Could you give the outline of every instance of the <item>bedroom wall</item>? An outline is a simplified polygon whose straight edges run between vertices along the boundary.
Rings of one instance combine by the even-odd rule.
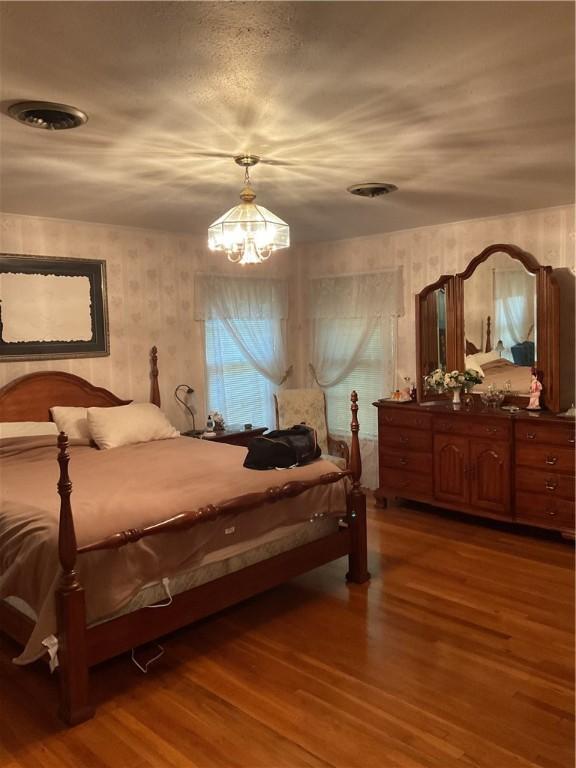
[[[159,350],[160,385],[163,408],[178,429],[189,429],[192,423],[173,397],[175,385],[188,382],[196,391],[195,400],[199,410],[199,426],[203,424],[204,380],[203,347],[199,324],[193,321],[194,277],[195,272],[220,272],[238,275],[239,266],[228,263],[224,255],[208,252],[204,238],[123,227],[5,214],[0,214],[0,251],[4,253],[81,258],[104,259],[107,263],[108,298],[111,353],[108,357],[0,363],[0,386],[17,377],[34,371],[57,369],[77,374],[123,398],[148,401],[149,395],[149,350],[155,343]],[[268,262],[253,269],[258,276],[289,276],[292,257],[288,251],[276,255]],[[251,267],[244,267],[241,274],[246,275]]]
[[[415,294],[443,274],[452,274],[462,271],[473,256],[489,245],[495,243],[513,243],[530,252],[543,264],[559,267],[575,267],[575,207],[570,205],[483,219],[478,219],[347,240],[307,244],[294,247],[297,258],[299,297],[303,295],[303,288],[309,277],[336,274],[371,272],[391,266],[403,267],[404,315],[398,319],[397,385],[401,385],[405,376],[415,377]],[[300,299],[294,331],[302,340],[297,361],[297,379],[300,386],[307,383],[307,349],[308,329]],[[387,203],[383,201],[367,201],[368,205]]]
[[[77,374],[124,397],[139,400],[149,399],[148,352],[153,343],[160,348],[160,381],[163,407],[178,428],[190,428],[190,423],[173,396],[174,386],[185,381],[195,388],[199,423],[203,422],[204,378],[202,339],[198,325],[192,320],[194,274],[199,271],[238,273],[238,267],[206,249],[204,238],[124,227],[5,214],[0,214],[0,251],[6,253],[103,259],[107,261],[111,356],[100,358],[0,363],[0,386],[25,373],[56,368]],[[294,246],[253,270],[256,275],[285,276],[289,281],[291,316],[288,329],[290,357],[296,367],[288,386],[306,385],[307,327],[303,317],[302,291],[308,276],[354,272],[368,272],[391,266],[403,267],[405,313],[398,323],[397,379],[415,374],[414,294],[440,274],[461,271],[470,258],[492,242],[512,242],[531,252],[542,262],[558,266],[574,266],[574,205],[487,219],[480,219],[356,239]]]

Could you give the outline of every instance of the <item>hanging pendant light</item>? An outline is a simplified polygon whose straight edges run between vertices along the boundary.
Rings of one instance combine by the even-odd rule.
[[[249,169],[259,162],[259,157],[252,155],[241,155],[234,158],[236,163],[245,168],[244,186],[240,195],[241,203],[227,211],[208,228],[208,243],[210,250],[226,252],[228,259],[232,262],[242,264],[258,264],[269,258],[272,252],[290,245],[288,224],[264,207],[253,203],[256,196],[250,184]]]

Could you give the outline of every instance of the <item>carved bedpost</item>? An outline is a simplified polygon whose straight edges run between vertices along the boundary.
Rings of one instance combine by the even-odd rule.
[[[492,351],[491,336],[491,318],[489,314],[487,317],[486,339],[485,348],[484,352],[488,352]]]
[[[62,431],[58,437],[60,475],[58,483],[58,492],[61,498],[59,524],[58,551],[62,572],[56,592],[60,697],[59,715],[66,723],[74,725],[92,717],[94,710],[89,704],[88,695],[89,682],[88,677],[85,604],[84,599],[84,591],[79,582],[75,568],[77,553],[77,546],[70,499],[72,487],[68,472],[69,454],[68,436]]]
[[[158,381],[158,376],[159,374],[157,362],[158,360],[157,347],[153,346],[151,349],[150,358],[150,371],[151,385],[150,402],[160,408],[161,402]]]
[[[370,579],[370,574],[367,569],[367,538],[366,515],[366,498],[360,486],[362,467],[359,439],[359,424],[357,416],[358,408],[358,396],[354,390],[351,394],[351,410],[352,414],[351,429],[352,436],[351,441],[350,462],[349,467],[352,473],[352,487],[350,495],[350,510],[348,516],[348,521],[350,536],[349,569],[346,580],[357,583],[363,583]]]

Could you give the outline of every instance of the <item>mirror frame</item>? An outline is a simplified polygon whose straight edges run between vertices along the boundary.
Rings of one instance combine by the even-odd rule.
[[[552,266],[542,266],[533,255],[512,244],[492,244],[471,260],[464,271],[455,275],[444,275],[416,295],[416,360],[418,401],[438,399],[438,394],[425,394],[423,385],[424,369],[422,354],[421,324],[424,319],[424,303],[430,292],[442,286],[446,286],[446,366],[448,370],[463,370],[465,363],[464,292],[464,281],[470,278],[478,266],[495,253],[501,252],[522,263],[525,269],[536,277],[537,335],[537,358],[534,366],[538,371],[543,385],[541,400],[544,407],[552,411],[558,411],[560,406],[559,383],[559,315],[558,286],[553,276]],[[506,403],[525,405],[528,395],[507,397]]]
[[[0,274],[50,275],[88,278],[90,286],[91,339],[86,341],[72,340],[45,340],[6,342],[2,338],[2,304],[0,296],[0,362],[39,360],[108,356],[110,354],[106,275],[106,261],[102,260],[36,256],[0,253]],[[28,311],[33,312],[35,307],[30,306]]]

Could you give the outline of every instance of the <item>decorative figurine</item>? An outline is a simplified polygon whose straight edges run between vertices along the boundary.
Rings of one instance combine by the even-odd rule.
[[[214,429],[217,433],[225,430],[224,416],[218,412],[214,412],[212,416]]]
[[[526,410],[541,410],[540,397],[542,389],[542,385],[538,378],[537,370],[533,369],[532,374],[532,380],[530,388],[530,396],[529,403]]]

